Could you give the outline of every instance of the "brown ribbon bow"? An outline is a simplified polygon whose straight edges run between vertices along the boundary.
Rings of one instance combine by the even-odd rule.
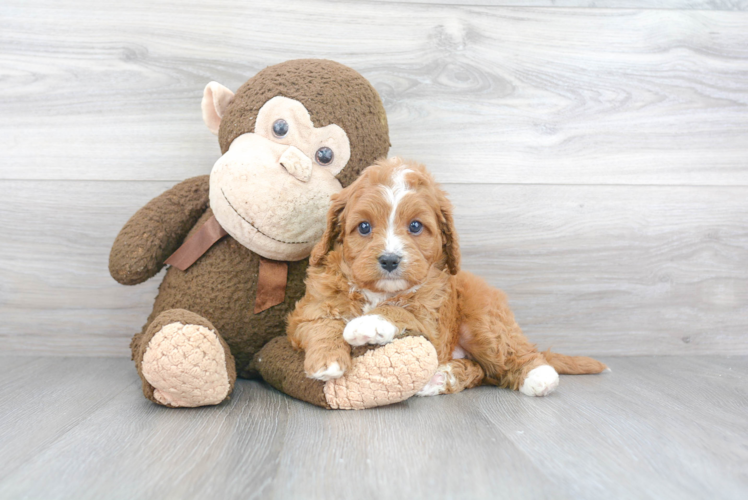
[[[287,282],[288,262],[276,261],[260,257],[259,271],[255,301],[254,313],[256,314],[281,303],[285,300],[285,291]],[[164,262],[185,272],[192,265],[216,243],[228,234],[220,225],[215,216],[211,216],[195,234],[186,241]]]

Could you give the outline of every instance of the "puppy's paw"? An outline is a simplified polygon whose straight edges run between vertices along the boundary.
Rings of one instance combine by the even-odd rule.
[[[320,356],[312,352],[306,352],[304,366],[305,372],[308,378],[326,381],[342,377],[346,370],[350,367],[351,363],[350,354],[346,359],[341,355],[332,355],[328,354]]]
[[[449,363],[438,366],[436,371],[430,380],[416,395],[421,397],[434,396],[454,392],[456,381],[455,375],[453,374],[451,365]]]
[[[390,343],[399,332],[399,330],[395,325],[378,315],[364,315],[351,320],[346,326],[343,333],[344,339],[352,346],[359,346],[367,344],[377,344],[381,345]]]
[[[551,393],[558,387],[559,381],[559,377],[554,368],[549,365],[542,365],[531,370],[528,374],[519,390],[524,394],[528,396],[545,396]]]
[[[339,378],[344,374],[344,371],[337,362],[332,362],[327,366],[318,370],[310,375],[308,377],[319,380],[326,381]]]
[[[421,397],[434,396],[445,393],[447,382],[447,374],[439,369],[438,369],[427,384],[419,391],[415,395]]]

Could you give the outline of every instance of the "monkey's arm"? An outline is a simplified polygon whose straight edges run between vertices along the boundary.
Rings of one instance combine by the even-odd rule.
[[[129,219],[116,238],[110,253],[109,268],[111,276],[121,284],[133,285],[143,282],[158,273],[165,261],[181,244],[190,230],[209,206],[209,175],[204,175],[187,179],[150,201]]]

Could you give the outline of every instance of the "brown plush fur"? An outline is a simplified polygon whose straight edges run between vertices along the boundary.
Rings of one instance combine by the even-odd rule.
[[[234,356],[226,356],[230,376],[235,372],[241,377],[255,377],[259,374],[249,366],[252,358],[268,341],[284,332],[286,318],[304,292],[304,278],[308,259],[289,263],[287,288],[284,302],[258,314],[253,313],[259,262],[259,256],[228,236],[217,243],[184,272],[173,267],[167,270],[151,313],[141,332],[132,341],[133,358],[142,377],[140,365],[152,322],[165,313],[181,321],[192,321],[177,310],[196,315],[213,325]],[[387,154],[389,144],[386,118],[380,98],[371,85],[358,72],[337,63],[321,60],[297,60],[266,68],[243,85],[227,108],[219,129],[220,148],[224,153],[237,136],[253,131],[257,112],[268,99],[280,95],[298,100],[306,106],[317,127],[335,123],[345,130],[350,141],[351,155],[349,162],[337,177],[344,186],[353,181],[368,164]],[[111,250],[109,265],[111,275],[120,283],[130,285],[140,283],[157,274],[164,266],[164,261],[212,215],[209,206],[209,176],[202,176],[184,181],[151,201],[129,220],[118,235]],[[153,400],[152,389],[143,378],[145,396]]]
[[[351,144],[351,155],[347,167],[336,176],[343,187],[350,185],[364,168],[386,154],[389,149],[388,125],[385,110],[375,89],[355,70],[333,61],[317,59],[302,59],[271,66],[259,72],[240,87],[223,115],[219,132],[219,140],[222,154],[227,151],[232,141],[240,135],[254,131],[257,112],[265,102],[276,96],[282,96],[299,101],[306,106],[315,127],[322,127],[332,124],[340,126],[346,133]]]
[[[109,270],[112,277],[118,282],[124,285],[133,285],[141,283],[158,273],[166,259],[180,246],[199,219],[207,210],[209,202],[209,175],[191,178],[186,180],[152,200],[132,217],[121,230],[114,241],[109,257]]]
[[[293,348],[286,337],[276,337],[269,342],[255,357],[253,365],[262,375],[263,380],[278,390],[290,396],[330,410],[330,406],[325,398],[324,389],[325,382],[306,377],[303,368],[304,353]]]
[[[141,333],[135,336],[132,343],[133,353],[152,322],[164,312],[175,309],[187,310],[209,320],[230,347],[236,362],[235,370],[240,377],[249,378],[257,377],[257,373],[248,368],[252,358],[269,340],[284,333],[285,327],[284,319],[304,293],[304,278],[308,260],[289,262],[287,289],[284,302],[258,314],[253,313],[260,257],[230,237],[226,237],[214,245],[192,266],[186,271],[169,268],[161,284],[151,313]],[[205,206],[207,207],[207,189],[208,175],[184,181],[150,202],[141,210],[147,214],[160,214],[159,226],[152,228],[140,228],[144,238],[162,236],[165,240],[173,227],[184,223],[178,217],[188,215],[172,204],[172,200],[181,198],[181,192],[186,192],[184,198],[188,199],[198,181],[204,183]],[[213,213],[207,208],[188,233],[182,236],[182,240],[188,239]],[[122,255],[121,248],[115,242],[109,266],[117,267],[116,258]],[[133,232],[131,219],[120,234]],[[160,255],[165,259],[170,253],[164,252]],[[140,224],[145,219],[139,219],[133,222]],[[133,276],[124,272],[119,272],[123,276]],[[124,259],[124,263],[132,263],[130,259]],[[169,211],[174,206],[176,213]],[[140,363],[135,365],[140,371]],[[146,243],[142,248],[149,248]]]
[[[451,376],[444,392],[454,392],[483,383],[518,389],[530,370],[544,364],[550,364],[563,373],[597,373],[605,369],[605,365],[589,358],[573,358],[557,354],[544,356],[525,338],[515,320],[503,293],[472,274],[459,270],[460,254],[452,217],[452,207],[445,194],[422,165],[393,159],[379,162],[366,170],[356,182],[334,197],[325,234],[312,253],[308,273],[306,294],[289,318],[288,334],[292,344],[306,351],[305,370],[309,376],[336,363],[345,369],[350,368],[350,346],[342,336],[348,321],[366,314],[381,316],[402,331],[421,332],[436,346],[440,364],[449,366]],[[377,259],[382,255],[393,232],[400,241],[402,261],[394,276],[384,271]],[[392,204],[385,188],[395,186],[398,175],[405,181],[410,192],[400,200],[394,218],[394,228],[390,225]],[[412,235],[407,229],[414,219],[423,223],[423,231]],[[365,235],[359,234],[358,227],[363,220],[371,224],[372,231]],[[456,349],[466,351],[468,359],[452,359]],[[371,304],[372,293],[381,297],[377,303]]]

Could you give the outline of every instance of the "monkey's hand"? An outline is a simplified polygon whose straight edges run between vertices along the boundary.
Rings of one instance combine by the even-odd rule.
[[[186,236],[209,206],[209,176],[205,175],[188,179],[178,184],[149,202],[132,216],[119,233],[110,252],[109,267],[111,276],[121,284],[130,285],[141,283],[158,273],[164,265],[164,261],[181,245]]]

